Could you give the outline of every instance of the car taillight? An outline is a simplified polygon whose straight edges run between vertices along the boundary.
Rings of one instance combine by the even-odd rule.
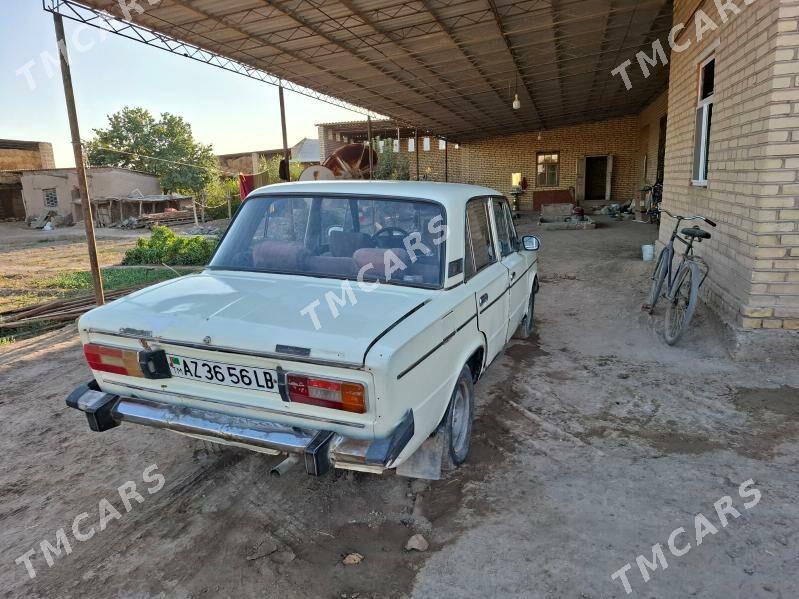
[[[286,383],[289,397],[291,401],[315,405],[357,413],[362,413],[366,412],[365,389],[362,384],[322,379],[292,374],[287,374]]]
[[[138,352],[134,350],[129,350],[89,343],[83,347],[85,357],[90,368],[94,370],[137,377],[144,377],[139,361]]]

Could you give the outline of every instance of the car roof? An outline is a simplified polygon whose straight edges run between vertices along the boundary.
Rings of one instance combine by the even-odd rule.
[[[358,180],[336,180],[334,181],[304,181],[267,185],[254,190],[249,197],[289,193],[330,194],[343,194],[385,196],[415,199],[427,199],[437,201],[446,206],[463,206],[468,199],[478,196],[501,196],[502,194],[496,190],[481,186],[453,183],[444,183],[424,181],[380,181]]]

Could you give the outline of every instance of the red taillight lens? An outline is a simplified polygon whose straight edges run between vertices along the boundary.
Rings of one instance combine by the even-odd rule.
[[[138,377],[144,377],[138,358],[138,352],[134,350],[128,350],[90,343],[83,346],[85,357],[90,368],[93,370]]]
[[[336,381],[309,377],[299,375],[287,374],[286,381],[288,394],[291,401],[315,405],[357,413],[362,413],[366,412],[365,389],[362,384]]]

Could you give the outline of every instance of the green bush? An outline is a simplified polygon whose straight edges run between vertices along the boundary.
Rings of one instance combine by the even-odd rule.
[[[139,238],[135,247],[127,251],[122,262],[127,265],[142,264],[196,265],[206,265],[217,243],[217,240],[210,240],[200,236],[186,237],[179,236],[166,226],[153,226],[151,238]]]

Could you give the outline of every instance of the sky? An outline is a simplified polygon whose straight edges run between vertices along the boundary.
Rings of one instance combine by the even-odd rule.
[[[168,112],[182,116],[191,124],[196,140],[213,146],[215,153],[224,154],[282,147],[278,97],[278,88],[158,49],[64,19],[82,139],[92,138],[92,129],[107,125],[107,116],[127,106],[145,107],[155,115]],[[3,0],[0,15],[0,138],[51,142],[57,167],[74,167],[61,75],[57,64],[51,63],[57,56],[52,14],[43,11],[41,0]],[[317,138],[316,123],[363,119],[360,114],[285,90],[289,147],[304,137]]]

